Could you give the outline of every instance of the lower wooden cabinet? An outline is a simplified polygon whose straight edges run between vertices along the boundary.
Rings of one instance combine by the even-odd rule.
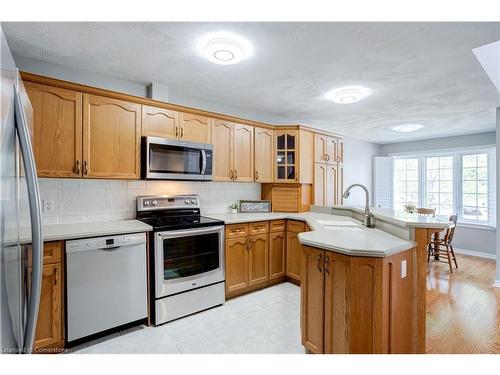
[[[63,242],[44,242],[44,251],[42,275],[42,282],[40,302],[34,344],[34,353],[57,353],[64,349],[64,320],[63,287],[64,283],[63,276]],[[29,273],[31,276],[31,267],[29,267]],[[29,266],[32,260],[29,258]]]
[[[249,243],[248,247],[249,259],[249,286],[251,286],[266,282],[269,278],[269,248],[268,233],[257,235],[248,237]]]
[[[272,280],[281,278],[286,276],[286,232],[283,231],[279,232],[270,232],[270,245],[269,268],[269,278]]]
[[[297,282],[301,280],[300,255],[300,244],[298,238],[298,233],[292,232],[287,232],[287,236],[286,247],[287,248],[286,255],[286,276],[293,279]]]
[[[416,322],[411,320],[417,315],[413,314],[414,276],[413,260],[415,248],[384,258],[352,257],[303,245],[301,253],[301,323],[302,343],[310,352],[331,354],[352,353],[360,354],[373,353],[416,353]],[[406,272],[401,272],[402,267],[406,267]]]
[[[225,251],[225,281],[226,293],[236,292],[248,287],[249,283],[249,276],[248,272],[249,264],[249,258],[247,249],[248,243],[248,237],[238,237],[240,238],[228,239],[226,240]]]

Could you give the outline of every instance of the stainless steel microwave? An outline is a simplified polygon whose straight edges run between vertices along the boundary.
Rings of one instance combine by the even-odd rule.
[[[201,143],[188,142],[156,137],[142,137],[142,177],[146,179],[181,180],[212,180],[213,145]]]

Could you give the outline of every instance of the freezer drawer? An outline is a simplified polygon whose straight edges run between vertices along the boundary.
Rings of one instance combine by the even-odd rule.
[[[145,233],[136,234],[71,241],[66,242],[67,282],[67,311],[68,327],[67,338],[69,342],[138,320],[147,318],[147,284],[146,261],[146,237]]]

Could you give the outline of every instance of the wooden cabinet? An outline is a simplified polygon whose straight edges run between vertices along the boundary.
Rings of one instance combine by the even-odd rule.
[[[251,126],[238,124],[234,124],[234,134],[233,163],[235,174],[234,181],[248,182],[252,182],[254,179],[254,133],[253,135],[254,128]]]
[[[314,162],[318,163],[339,164],[343,159],[343,142],[340,138],[317,133],[316,132],[314,139]]]
[[[313,353],[326,353],[330,354],[353,353],[359,354],[368,353],[416,353],[416,316],[413,303],[414,287],[414,272],[413,261],[415,249],[410,249],[395,255],[384,258],[352,257],[303,245],[301,259],[301,320],[302,344]],[[401,271],[402,263],[407,269],[403,277]]]
[[[327,161],[327,151],[328,141],[329,137],[325,135],[317,133],[315,134],[314,143],[314,162],[317,163],[326,163]]]
[[[179,126],[179,112],[161,108],[142,105],[142,136],[150,136],[175,139],[178,139],[180,135]]]
[[[213,128],[214,160],[214,173],[213,178],[217,181],[231,181],[250,182],[254,180],[253,147],[254,143],[253,127],[220,120],[214,120]]]
[[[301,268],[302,272],[301,287],[301,326],[302,344],[309,350],[315,353],[323,353],[325,316],[324,312],[325,294],[323,269],[324,255],[324,251],[310,247],[304,247],[301,256]]]
[[[315,172],[314,195],[314,204],[320,206],[331,206],[340,204],[341,187],[339,181],[338,174],[339,166],[321,163],[315,163]]]
[[[274,181],[281,183],[313,183],[313,174],[312,170],[314,159],[314,134],[308,131],[288,129],[286,130],[274,130],[274,137],[275,141],[274,146],[275,153],[274,154],[275,163],[274,174]]]
[[[301,281],[300,256],[301,246],[298,239],[298,233],[287,231],[286,254],[286,275],[291,278],[297,281]]]
[[[24,82],[33,110],[33,149],[39,177],[82,177],[82,93],[76,91],[29,82]]]
[[[270,232],[270,244],[269,267],[269,278],[272,280],[281,278],[286,276],[286,232],[282,231],[277,232]]]
[[[309,211],[312,200],[313,191],[312,190],[313,184],[262,184],[261,189],[261,193],[262,199],[269,200],[271,201],[272,210],[276,212],[302,212]]]
[[[213,123],[213,179],[216,181],[232,181],[234,177],[233,166],[233,123],[221,120],[215,119]]]
[[[249,286],[264,283],[269,279],[269,247],[268,234],[253,235],[248,238],[249,243],[248,247],[249,259]]]
[[[248,271],[249,267],[248,238],[246,237],[239,237],[232,239],[227,239],[225,249],[225,277],[226,293],[235,292],[247,288],[249,284],[249,275]]]
[[[180,128],[179,139],[181,140],[194,142],[207,143],[212,143],[211,130],[211,120],[207,117],[189,113],[180,113]]]
[[[63,281],[62,242],[46,242],[44,245],[44,250],[42,274],[42,283],[39,310],[34,343],[34,353],[54,353],[62,351],[64,347],[64,330]],[[31,257],[28,258],[29,272],[31,276]]]
[[[141,106],[137,104],[95,95],[84,94],[83,99],[83,171],[84,177],[99,178],[136,179],[140,178],[140,147],[141,125]]]
[[[273,144],[274,136],[272,130],[263,128],[255,127],[254,130],[254,155],[255,177],[255,182],[268,183],[273,182],[273,171],[274,167],[273,158]]]

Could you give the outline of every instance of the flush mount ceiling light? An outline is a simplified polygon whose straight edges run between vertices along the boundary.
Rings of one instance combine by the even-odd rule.
[[[420,129],[424,127],[424,125],[418,124],[403,124],[405,125],[400,125],[392,127],[393,132],[394,131],[401,132],[412,132]]]
[[[236,64],[251,56],[253,48],[250,42],[241,36],[232,33],[224,32],[218,32],[205,35],[198,43],[198,48],[201,55],[211,62],[222,65],[231,65]]]
[[[360,86],[346,86],[338,88],[326,93],[325,98],[339,104],[348,104],[360,101],[361,100],[370,94],[371,90],[367,88]]]

